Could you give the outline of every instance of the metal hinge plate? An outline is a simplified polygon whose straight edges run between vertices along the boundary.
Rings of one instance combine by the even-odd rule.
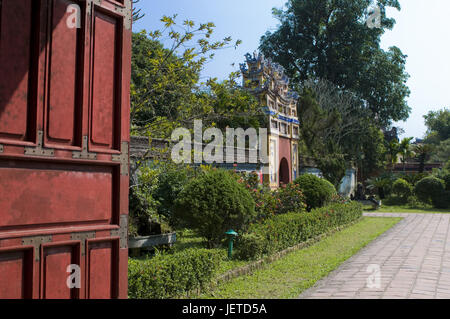
[[[120,229],[116,229],[111,231],[111,237],[119,237],[120,239],[120,247],[121,249],[128,248],[128,215],[121,215],[120,218]]]
[[[89,153],[88,150],[88,138],[87,136],[83,136],[82,145],[82,151],[80,152],[74,151],[72,154],[72,158],[75,159],[94,159],[94,161],[97,157],[97,154],[95,153]]]
[[[112,161],[119,162],[121,163],[121,175],[128,176],[129,174],[129,143],[127,142],[122,142],[121,149],[121,154],[119,155],[113,155],[112,157]]]
[[[26,237],[22,239],[22,245],[25,246],[33,246],[35,250],[35,260],[38,261],[40,260],[40,246],[45,243],[51,242],[52,240],[52,236],[50,235],[46,235],[48,236],[40,236]]]
[[[114,5],[114,9],[116,13],[122,15],[124,20],[123,24],[125,29],[130,30],[131,30],[132,24],[132,1],[130,0],[125,0],[124,5],[126,6],[124,7],[118,5]],[[99,6],[101,5],[103,0],[92,0],[94,4],[95,5]]]
[[[37,146],[35,147],[25,147],[24,152],[25,155],[39,156],[52,157],[54,156],[54,149],[48,149],[43,147],[43,138],[44,134],[43,131],[38,131],[38,135]]]
[[[82,257],[83,256],[85,256],[86,250],[86,240],[89,239],[95,238],[96,234],[95,230],[90,232],[71,233],[71,240],[76,240],[81,242],[80,248]]]

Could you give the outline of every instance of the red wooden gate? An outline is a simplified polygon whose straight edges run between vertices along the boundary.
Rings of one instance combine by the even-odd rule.
[[[0,0],[0,298],[127,298],[127,257],[129,110],[129,94],[131,59],[131,0]],[[69,265],[78,265],[80,272],[80,285],[77,289],[77,268],[73,272]]]

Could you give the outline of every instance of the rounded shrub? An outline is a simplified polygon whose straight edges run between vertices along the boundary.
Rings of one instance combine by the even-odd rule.
[[[445,184],[443,180],[433,177],[426,177],[419,181],[416,185],[414,191],[419,200],[425,203],[432,203],[434,198],[442,194],[445,190]]]
[[[413,193],[413,189],[412,185],[405,180],[401,178],[399,178],[393,183],[392,190],[395,195],[405,200]]]
[[[213,247],[219,244],[225,236],[224,233],[231,228],[237,231],[242,230],[254,219],[255,213],[255,203],[249,192],[244,186],[240,184],[227,172],[223,170],[208,170],[189,182],[179,194],[175,204],[175,215],[180,219],[189,227],[197,231],[199,235],[206,239],[209,247]]]
[[[446,191],[450,191],[450,173],[445,174],[442,178],[443,179],[445,183]]]
[[[294,181],[294,184],[297,184],[305,197],[306,204],[308,210],[321,207],[330,201],[336,193],[335,187],[328,181],[311,174],[302,175]]]
[[[442,191],[442,192],[434,196],[432,200],[433,206],[436,208],[442,209],[446,209],[450,208],[450,191]]]

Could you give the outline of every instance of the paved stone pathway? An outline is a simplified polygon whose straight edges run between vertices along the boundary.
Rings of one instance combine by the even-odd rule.
[[[399,298],[417,298],[421,299],[440,298],[450,298],[450,214],[367,213],[364,216],[377,217],[401,217],[405,218],[345,262],[337,269],[302,294],[299,298],[313,298],[340,299],[366,298],[373,299],[386,298],[390,299]]]

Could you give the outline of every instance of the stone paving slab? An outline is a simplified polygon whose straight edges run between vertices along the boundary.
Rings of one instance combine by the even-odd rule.
[[[450,299],[450,239],[449,235],[450,214],[379,213],[365,213],[364,216],[373,217],[403,217],[401,221],[346,261],[339,267],[325,278],[317,282],[315,286],[305,291],[299,298],[304,299],[326,298],[331,299],[337,298],[366,299],[381,299],[414,298],[418,299],[441,298]]]

